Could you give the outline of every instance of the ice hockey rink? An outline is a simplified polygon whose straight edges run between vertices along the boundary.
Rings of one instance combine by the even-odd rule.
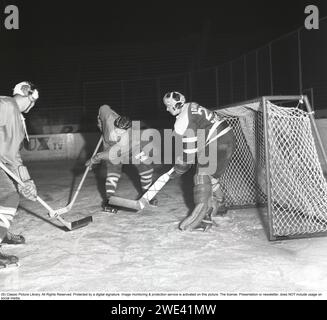
[[[65,232],[58,220],[49,218],[47,212],[39,203],[21,199],[19,212],[14,221],[11,231],[24,234],[27,242],[24,246],[4,246],[5,253],[17,255],[20,259],[20,268],[0,271],[1,292],[95,292],[118,293],[204,293],[218,295],[225,292],[234,293],[275,293],[324,295],[327,287],[327,242],[325,237],[320,237],[280,241],[269,241],[256,209],[230,210],[225,218],[215,218],[217,225],[206,232],[183,232],[178,229],[178,225],[192,207],[192,173],[188,173],[178,180],[169,181],[158,195],[159,207],[145,210],[141,213],[130,211],[120,211],[116,214],[101,213],[101,192],[105,171],[100,168],[89,173],[71,211],[64,215],[65,220],[72,221],[91,215],[94,221],[85,227],[73,231]],[[66,206],[85,169],[83,161],[61,160],[26,163],[38,188],[39,196],[55,209]],[[117,195],[132,199],[137,199],[136,180],[134,171],[125,166],[125,172],[120,181]],[[157,168],[156,177],[170,168],[166,166]]]

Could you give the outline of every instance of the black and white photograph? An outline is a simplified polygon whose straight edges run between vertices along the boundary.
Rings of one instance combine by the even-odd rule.
[[[76,1],[0,0],[0,300],[198,300],[196,309],[189,305],[184,314],[208,316],[219,312],[209,300],[325,300],[327,295],[327,4],[323,1],[139,1]],[[161,315],[183,313],[182,305],[179,309],[167,303],[151,310],[119,306],[107,311],[113,316],[154,314]]]

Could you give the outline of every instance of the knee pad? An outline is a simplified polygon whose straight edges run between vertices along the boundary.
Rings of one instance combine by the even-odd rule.
[[[212,202],[212,188],[210,176],[206,175],[194,175],[194,199],[195,207],[190,215],[184,219],[181,223],[179,227],[182,230],[192,230],[196,228],[201,224],[204,219],[211,220],[211,213],[213,209]]]

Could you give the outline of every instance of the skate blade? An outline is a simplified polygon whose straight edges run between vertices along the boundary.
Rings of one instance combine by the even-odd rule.
[[[205,226],[196,227],[196,228],[190,229],[187,231],[196,232],[208,232],[213,226],[213,224],[206,224]]]
[[[120,212],[118,211],[122,211],[120,210],[115,211],[117,212],[113,212],[102,210],[100,211],[99,211],[96,213],[104,214],[109,216],[116,215]]]
[[[0,266],[0,271],[3,271],[16,269],[21,266],[20,265],[19,263],[13,263],[8,265],[2,266]]]
[[[19,247],[24,246],[27,244],[25,243],[16,244],[12,243],[8,243],[2,242],[1,245],[2,247],[6,247],[8,246],[13,247],[11,246]]]

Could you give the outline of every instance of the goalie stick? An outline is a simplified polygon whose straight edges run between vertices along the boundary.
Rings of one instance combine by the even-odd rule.
[[[175,170],[173,166],[169,171],[159,177],[156,181],[148,190],[139,200],[132,200],[114,196],[110,196],[109,203],[117,206],[130,208],[136,210],[141,210],[145,208],[153,198],[162,188],[167,182],[170,178],[170,174]],[[213,135],[213,134],[221,122],[222,121],[216,121],[211,129],[211,134],[208,135],[205,145],[198,150],[204,150],[208,145],[222,136],[230,130],[233,130],[229,126],[218,133],[219,134]]]
[[[115,196],[111,196],[109,200],[109,203],[116,206],[124,207],[129,208],[140,211],[144,209],[147,206],[149,206],[149,203],[155,196],[164,186],[169,180],[170,179],[170,175],[174,170],[174,168],[171,168],[170,170],[159,177],[151,186],[148,190],[140,199],[136,200],[132,200],[120,197]]]
[[[92,222],[92,216],[90,216],[71,222],[69,222],[65,220],[61,217],[60,216],[56,216],[55,210],[54,210],[43,200],[38,196],[37,196],[36,200],[49,211],[49,215],[51,218],[56,217],[65,227],[71,231],[85,226]],[[0,168],[1,168],[11,177],[19,184],[24,187],[26,185],[22,181],[1,162],[0,163]]]

